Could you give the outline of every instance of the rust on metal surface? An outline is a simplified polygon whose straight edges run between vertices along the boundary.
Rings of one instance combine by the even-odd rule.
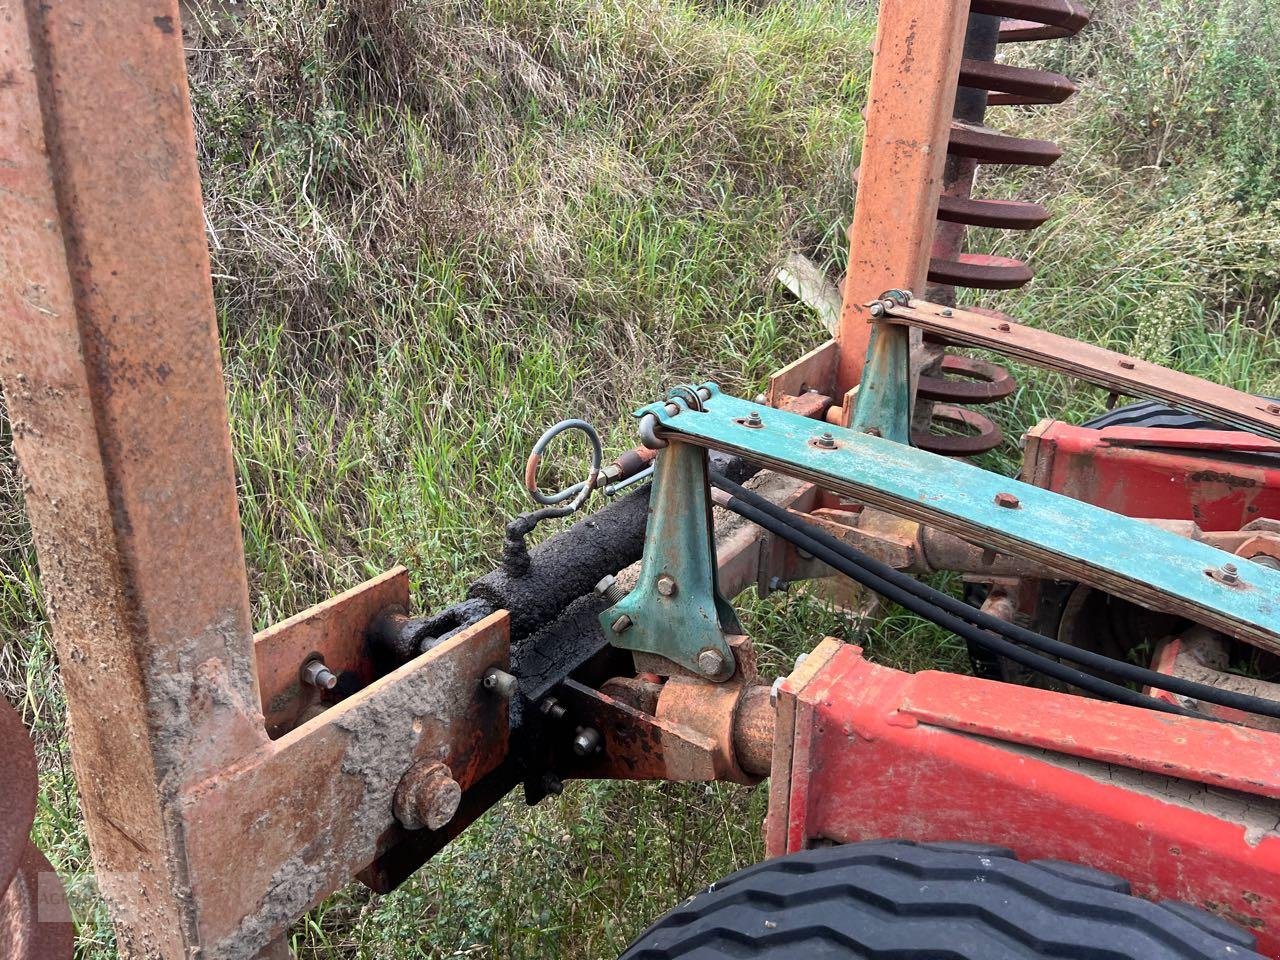
[[[964,253],[951,260],[935,258],[930,261],[928,279],[930,283],[976,289],[1002,290],[1019,288],[1032,280],[1033,274],[1027,265],[1017,259],[987,254]]]
[[[213,956],[234,956],[265,945],[285,931],[291,921],[409,834],[395,821],[394,794],[406,772],[418,762],[446,764],[462,790],[470,789],[506,756],[508,739],[507,701],[483,689],[484,674],[494,665],[505,670],[509,663],[509,618],[505,610],[486,618],[274,741],[269,741],[239,764],[198,784],[181,799],[180,811],[187,838],[186,860],[192,900],[199,905],[199,938]]]
[[[873,328],[865,302],[891,288],[923,290],[940,197],[969,3],[945,3],[921,18],[919,5],[911,0],[884,0],[881,5],[868,98],[867,120],[855,208],[850,231],[850,250],[839,336],[839,364],[835,395],[849,417],[852,407],[843,398],[861,379]],[[891,342],[880,349],[893,350]]]
[[[1041,204],[1024,201],[981,199],[953,196],[944,196],[939,200],[938,219],[947,222],[966,225],[999,229],[1030,230],[1040,226],[1050,218],[1050,211]]]
[[[0,779],[0,956],[8,960],[70,960],[73,949],[74,931],[61,882],[48,862],[29,839],[35,811],[38,784],[36,759],[33,746],[17,713],[4,699],[0,697],[0,761],[5,773]]]
[[[1026,98],[1025,102],[1041,104],[1053,104],[1062,103],[1076,93],[1077,86],[1067,78],[1056,73],[981,60],[965,59],[960,66],[959,85]]]
[[[788,396],[801,396],[811,391],[824,395],[834,395],[840,346],[835,339],[825,342],[771,376],[767,394],[767,402],[772,407],[781,408]]]
[[[462,797],[462,788],[454,778],[448,765],[432,759],[418,760],[405,774],[396,789],[393,800],[396,819],[408,830],[439,830],[451,821],[458,811]]]
[[[951,456],[974,456],[996,448],[1003,442],[1003,434],[999,426],[983,414],[965,407],[951,404],[935,404],[932,413],[932,426],[945,425],[955,431],[964,431],[943,434],[933,431],[915,431],[912,435],[912,444],[930,452]]]
[[[5,392],[68,703],[72,756],[100,888],[112,906],[122,955],[184,958],[198,946],[197,915],[205,905],[187,896],[184,866],[185,827],[176,813],[178,792],[262,747],[266,741],[253,662],[251,620],[182,39],[176,2],[113,4],[71,0],[56,4],[10,4],[0,22],[0,54],[7,68],[0,90],[0,190],[0,258],[7,268],[0,292],[0,378]]]
[[[1073,35],[1089,24],[1090,16],[1088,9],[1070,0],[971,0],[972,12],[1008,18],[1015,22],[1009,25],[1011,31],[1025,29],[1018,21],[1029,21],[1060,32],[1038,37],[1016,37],[1020,40],[1041,39],[1051,39]]]
[[[1280,440],[1280,412],[1272,412],[1267,402],[1249,394],[1103,348],[1009,321],[994,323],[989,316],[912,299],[906,307],[895,303],[887,308],[886,320],[903,323],[946,338],[950,341],[995,350],[1041,367],[1091,382],[1126,395],[1160,399],[1213,420]]]
[[[996,364],[974,358],[948,354],[942,360],[939,374],[935,376],[920,376],[917,394],[924,399],[967,404],[978,404],[994,402],[1009,397],[1016,389],[1017,383],[1007,369]]]
[[[1057,144],[1048,141],[1015,137],[984,126],[956,121],[952,121],[947,149],[951,155],[976,160],[982,163],[1039,166],[1050,166],[1062,157],[1062,150]]]
[[[392,607],[409,608],[408,570],[400,566],[367,582],[312,607],[255,635],[254,647],[264,719],[269,734],[275,739],[297,725],[306,712],[320,703],[320,692],[300,681],[299,668],[314,655],[319,655],[327,668],[358,690],[375,679],[375,667],[369,656],[367,632],[380,612]]]

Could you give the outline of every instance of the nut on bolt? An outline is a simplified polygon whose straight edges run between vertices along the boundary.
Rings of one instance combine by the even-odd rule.
[[[574,753],[581,757],[589,757],[599,752],[603,747],[603,737],[594,727],[579,727],[573,741]]]
[[[819,436],[815,438],[811,441],[812,445],[821,449],[836,449],[837,443],[832,433],[828,432],[824,432]]]
[[[1240,582],[1239,571],[1237,566],[1233,563],[1225,563],[1215,572],[1215,579],[1225,584],[1234,586]]]
[[[515,676],[495,666],[488,669],[484,675],[482,685],[485,690],[491,691],[505,699],[510,699],[518,690],[518,681]]]
[[[309,661],[304,665],[301,676],[303,683],[323,691],[330,691],[336,686],[338,678],[325,665],[322,659],[316,658]]]
[[[396,818],[407,830],[439,830],[453,819],[460,805],[462,791],[447,765],[438,761],[423,759],[414,764],[402,778],[394,794],[393,807]]]
[[[612,605],[616,604],[626,597],[627,591],[617,581],[613,575],[605,575],[594,587],[594,592],[603,597]]]

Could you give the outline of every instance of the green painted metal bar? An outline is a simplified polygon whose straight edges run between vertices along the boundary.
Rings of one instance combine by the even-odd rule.
[[[636,417],[654,416],[657,436],[745,455],[778,472],[806,479],[865,503],[944,529],[991,548],[1037,561],[1065,575],[1155,609],[1169,611],[1280,652],[1280,573],[1154,526],[953,460],[874,436],[832,426],[723,394],[715,384],[706,384],[705,412],[692,412],[674,404],[658,403],[636,410]],[[737,422],[756,412],[764,424],[753,429]],[[1238,568],[1233,580],[1227,564]]]

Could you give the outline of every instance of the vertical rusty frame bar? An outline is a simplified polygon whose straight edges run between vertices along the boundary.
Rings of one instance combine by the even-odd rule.
[[[883,379],[898,380],[905,395],[909,387],[909,336],[874,324],[864,304],[891,289],[922,290],[926,281],[947,154],[950,129],[969,14],[969,0],[949,0],[927,5],[915,0],[881,0],[867,113],[867,122],[854,216],[850,230],[850,253],[838,339],[837,397],[845,396],[862,381],[864,366],[877,370],[877,389],[883,393],[898,386]],[[896,432],[873,413],[874,401],[863,398],[865,424],[889,435]],[[890,420],[900,418],[902,405],[886,398],[885,409]],[[853,421],[853,403],[844,402],[845,422]]]
[[[247,583],[177,0],[70,0],[56,4],[4,0],[0,7],[0,247],[4,272],[0,305],[0,379],[7,399],[69,707],[73,759],[100,884],[113,907],[123,956],[178,958],[198,949],[197,912],[187,890],[186,828],[177,808],[180,792],[266,743],[254,664]]]

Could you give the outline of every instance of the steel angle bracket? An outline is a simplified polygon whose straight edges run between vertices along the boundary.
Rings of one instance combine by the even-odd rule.
[[[661,656],[687,670],[713,680],[728,680],[735,671],[735,660],[725,634],[742,634],[736,613],[719,591],[710,502],[706,450],[694,444],[670,443],[656,458],[641,570],[635,588],[600,617],[605,633],[615,647]]]
[[[975,543],[1041,563],[1059,573],[1152,608],[1170,611],[1275,651],[1280,651],[1280,572],[1133,519],[960,462],[854,430],[825,425],[791,413],[766,408],[723,394],[714,383],[703,387],[705,413],[692,413],[671,404],[653,404],[641,412],[655,416],[654,430],[673,447],[692,444],[743,455],[774,471],[812,481],[821,487],[963,537]],[[743,424],[753,412],[760,418],[749,427]]]

